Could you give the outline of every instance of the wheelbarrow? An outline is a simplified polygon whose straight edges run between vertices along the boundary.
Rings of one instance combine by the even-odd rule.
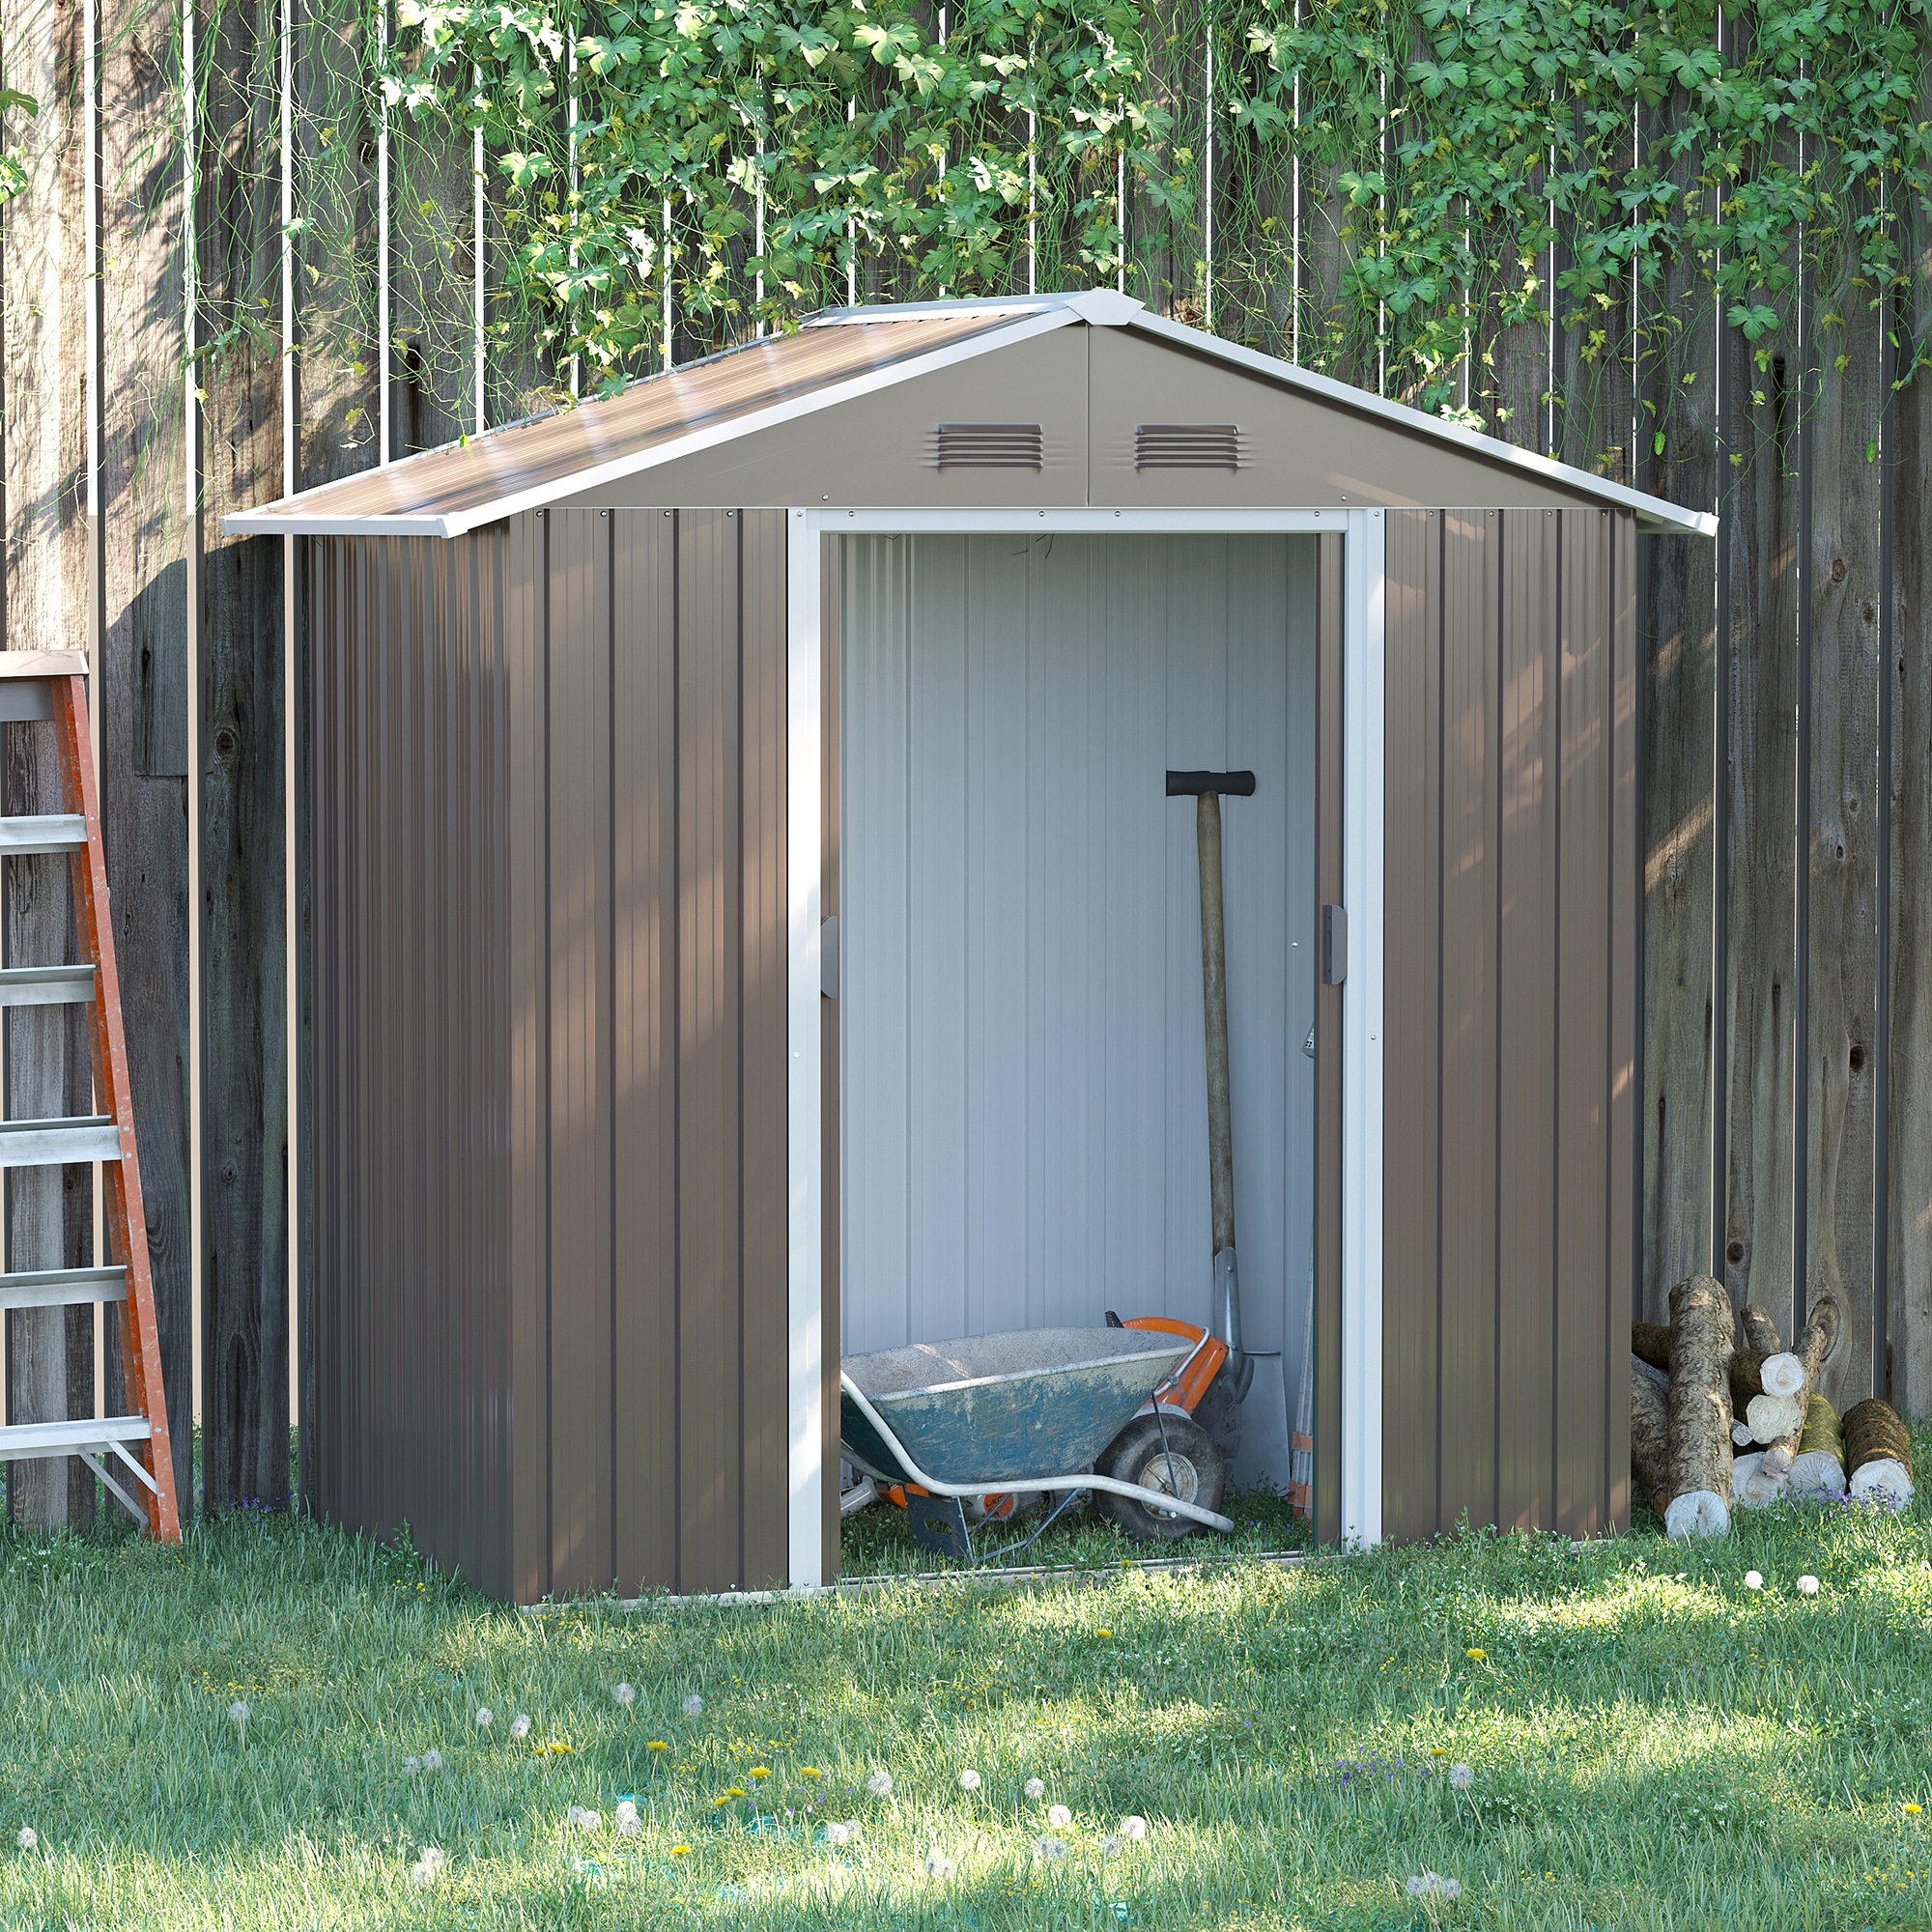
[[[841,1369],[841,1441],[845,1458],[878,1488],[902,1490],[915,1537],[924,1548],[971,1564],[1021,1550],[1086,1493],[1116,1495],[1163,1517],[1231,1533],[1232,1520],[1187,1499],[1190,1465],[1178,1445],[1166,1454],[1151,1446],[1138,1483],[1100,1473],[1123,1434],[1151,1427],[1157,1438],[1189,1423],[1184,1413],[1154,1403],[1151,1426],[1140,1419],[1143,1408],[1199,1346],[1187,1336],[1114,1326],[1027,1330],[911,1346],[844,1359]],[[1044,1520],[1022,1541],[976,1553],[972,1528],[995,1499],[1001,1518],[1046,1495],[1055,1498]]]

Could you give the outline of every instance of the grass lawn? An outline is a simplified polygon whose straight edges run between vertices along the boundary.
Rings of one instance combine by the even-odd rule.
[[[1932,1537],[1924,1520],[1858,1511],[1750,1517],[1725,1545],[1678,1548],[1648,1532],[1575,1553],[1559,1539],[1485,1537],[1285,1569],[1261,1563],[1035,1590],[895,1587],[800,1605],[516,1614],[425,1572],[414,1559],[291,1520],[226,1520],[168,1554],[118,1534],[50,1543],[0,1538],[0,1925],[41,1928],[470,1927],[1413,1927],[1847,1928],[1932,1924]],[[1411,1900],[1406,1882],[1429,1870],[1459,1881],[1461,1901]],[[1102,1840],[1131,1812],[1151,1827],[1109,1858]],[[410,1875],[431,1846],[447,1860],[421,1887]],[[828,1844],[823,1821],[857,1819],[853,1842]],[[641,1829],[619,1836],[614,1814],[630,1795]],[[566,1822],[573,1804],[601,1814],[597,1830]]]

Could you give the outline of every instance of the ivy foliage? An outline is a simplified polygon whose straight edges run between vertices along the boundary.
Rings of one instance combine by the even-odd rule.
[[[1878,304],[1894,331],[1927,241],[1932,191],[1932,0],[1772,0],[1721,17],[1711,0],[1230,0],[1186,16],[1120,0],[967,0],[943,10],[904,0],[400,0],[396,33],[375,53],[372,77],[394,119],[482,136],[492,194],[513,262],[497,323],[611,383],[663,360],[668,312],[681,353],[736,339],[832,299],[1009,292],[1109,280],[1228,333],[1443,412],[1496,425],[1536,398],[1510,395],[1509,369],[1560,331],[1572,373],[1667,359],[1700,323],[1720,319],[1767,357],[1793,330],[1798,289],[1814,291],[1822,327]],[[1906,326],[1900,379],[1924,356]]]

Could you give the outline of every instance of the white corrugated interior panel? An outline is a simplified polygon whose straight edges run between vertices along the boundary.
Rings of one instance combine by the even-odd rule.
[[[849,537],[843,544],[841,906],[842,1329],[847,1353],[1011,1328],[1101,1321],[1105,1309],[1209,1321],[1211,1266],[1194,801],[1164,796],[1167,768],[1254,769],[1257,795],[1223,801],[1236,1224],[1248,1347],[1260,1353],[1240,1473],[1286,1481],[1288,1411],[1299,1376],[1313,1211],[1313,1064],[1301,1051],[1315,1001],[1315,539],[1301,536]]]

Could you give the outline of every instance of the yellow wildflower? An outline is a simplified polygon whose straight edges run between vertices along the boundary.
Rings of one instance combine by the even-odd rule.
[[[766,1779],[770,1775],[769,1769],[761,1765],[752,1767],[749,1774],[753,1779]]]
[[[1904,1812],[1908,1815],[1918,1815],[1921,1813],[1923,1807],[1916,1802],[1908,1802],[1903,1806]]]
[[[822,1773],[816,1768],[808,1765],[800,1767],[800,1775],[807,1777],[817,1778],[822,1777]]]
[[[1486,1660],[1487,1654],[1484,1649],[1471,1647],[1466,1653],[1467,1660],[1481,1662]]]
[[[684,1844],[678,1844],[671,1848],[670,1855],[674,1857],[682,1857],[689,1855],[690,1847]]]
[[[662,1741],[650,1741],[647,1745],[647,1749],[654,1751],[663,1751],[668,1749],[668,1745]]]

